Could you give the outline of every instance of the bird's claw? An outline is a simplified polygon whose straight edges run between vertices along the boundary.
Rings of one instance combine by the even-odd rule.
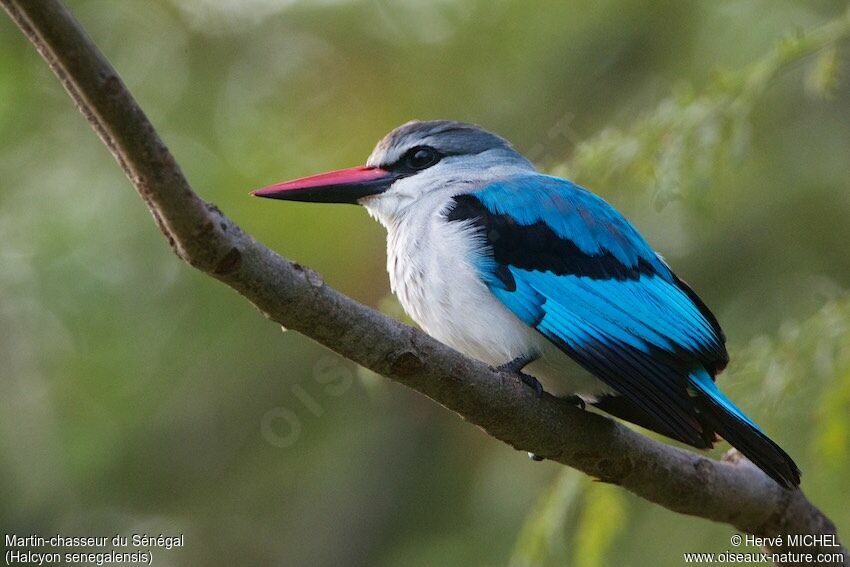
[[[537,397],[540,398],[542,397],[544,392],[542,384],[534,377],[521,372],[519,372],[518,375],[521,381],[526,385],[530,387],[534,390]]]
[[[517,375],[524,384],[532,388],[535,392],[538,398],[542,397],[544,390],[542,384],[534,377],[522,372],[523,368],[535,360],[535,357],[525,356],[520,356],[512,360],[495,368],[496,372],[504,372]]]
[[[545,457],[543,457],[534,453],[530,452],[528,452],[528,454],[529,458],[533,461],[538,462],[545,460]]]
[[[514,374],[520,374],[524,367],[534,361],[534,358],[529,356],[519,356],[504,364],[495,367],[495,370],[499,372],[506,372]]]
[[[583,398],[577,395],[572,395],[562,398],[567,402],[574,405],[582,410],[586,410],[586,403]]]

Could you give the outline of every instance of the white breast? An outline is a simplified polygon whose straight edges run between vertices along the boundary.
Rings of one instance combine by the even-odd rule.
[[[471,248],[473,241],[462,223],[448,222],[436,213],[418,222],[399,223],[388,230],[388,269],[392,289],[410,316],[427,332],[439,340],[465,353],[491,364],[500,364],[536,350],[535,339],[527,326],[508,310],[490,293],[472,262],[475,253]]]

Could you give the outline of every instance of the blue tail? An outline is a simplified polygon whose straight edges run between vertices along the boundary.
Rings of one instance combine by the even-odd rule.
[[[800,484],[800,471],[790,456],[761,431],[759,427],[726,397],[718,388],[706,370],[701,367],[689,375],[689,382],[694,389],[701,394],[698,399],[700,403],[701,415],[705,422],[769,476],[786,488],[794,488]]]

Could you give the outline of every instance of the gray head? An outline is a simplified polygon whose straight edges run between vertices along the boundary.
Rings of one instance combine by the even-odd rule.
[[[373,167],[392,167],[404,161],[405,157],[413,157],[418,148],[429,148],[442,159],[461,156],[471,156],[489,152],[505,154],[515,154],[514,149],[508,141],[475,125],[454,121],[438,120],[440,121],[413,121],[406,123],[390,132],[378,143],[367,161],[367,165]]]
[[[475,125],[452,121],[411,121],[393,130],[376,145],[365,166],[331,172],[274,185],[254,192],[258,196],[285,200],[365,204],[364,199],[386,193],[405,193],[410,197],[453,182],[461,182],[495,175],[501,171],[532,168],[531,164],[514,149],[508,141]]]

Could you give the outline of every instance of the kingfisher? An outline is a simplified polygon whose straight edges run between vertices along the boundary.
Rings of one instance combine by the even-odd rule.
[[[724,332],[712,312],[623,215],[600,197],[569,180],[542,174],[504,138],[469,123],[442,121],[409,121],[381,139],[364,165],[275,184],[251,193],[256,196],[280,200],[361,205],[387,229],[387,266],[391,288],[410,317],[430,336],[501,371],[510,371],[536,390],[565,398],[585,409],[587,403],[609,414],[699,449],[710,449],[719,438],[725,439],[780,485],[791,490],[800,484],[800,472],[794,461],[718,388],[715,379],[728,363]]]

